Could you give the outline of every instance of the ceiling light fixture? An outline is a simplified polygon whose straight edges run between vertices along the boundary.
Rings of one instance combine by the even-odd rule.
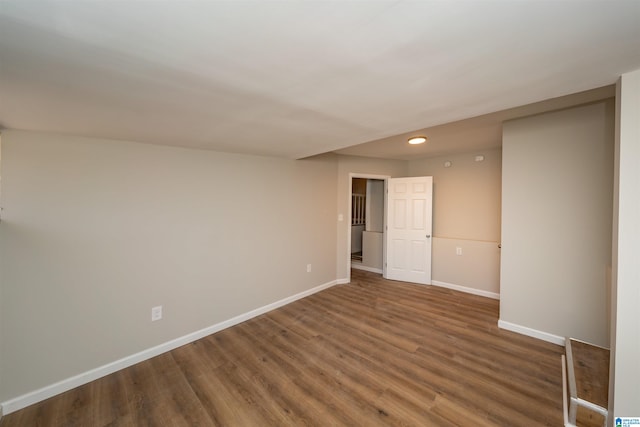
[[[425,142],[426,142],[427,138],[424,136],[416,136],[408,139],[408,143],[414,145],[421,144]]]

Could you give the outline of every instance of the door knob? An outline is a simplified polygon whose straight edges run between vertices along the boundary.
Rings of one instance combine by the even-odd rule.
[[[427,233],[426,238],[430,238],[432,236],[428,234]]]

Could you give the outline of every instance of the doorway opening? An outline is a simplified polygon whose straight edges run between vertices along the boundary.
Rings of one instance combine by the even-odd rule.
[[[349,186],[350,202],[349,228],[348,239],[348,253],[349,277],[351,268],[364,270],[380,274],[384,273],[386,211],[386,190],[387,176],[356,174],[350,174]]]

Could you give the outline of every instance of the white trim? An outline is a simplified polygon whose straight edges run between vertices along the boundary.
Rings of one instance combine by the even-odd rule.
[[[593,344],[593,343],[582,340],[575,338],[570,338],[571,341],[578,342],[591,346],[599,348],[603,350],[607,350],[610,351],[610,348],[608,347],[601,346],[597,344]]]
[[[446,288],[463,292],[476,295],[490,298],[500,300],[500,294],[492,292],[463,286],[444,282],[432,280],[432,285]]]
[[[362,264],[355,263],[351,262],[351,268],[356,269],[362,270],[375,273],[382,274],[384,270],[377,268],[371,267],[362,265]]]
[[[602,415],[606,418],[607,418],[608,414],[608,410],[596,404],[578,397],[576,399],[572,398],[576,403],[578,405],[586,408],[596,412]]]
[[[564,427],[568,427],[568,415],[567,392],[566,369],[566,362],[565,355],[561,355],[562,384],[563,402],[562,400],[563,408],[563,415]]]
[[[348,284],[350,283],[350,279],[348,278],[341,278],[343,279],[338,279],[337,282],[338,285],[344,284]]]
[[[555,344],[563,346],[565,345],[565,338],[560,336],[515,324],[502,320],[498,320],[498,327],[503,329],[518,333]]]
[[[49,398],[133,365],[197,340],[278,308],[336,285],[340,281],[334,280],[324,284],[234,317],[192,333],[183,336],[118,360],[55,383],[6,401],[0,404],[0,412],[6,415]]]

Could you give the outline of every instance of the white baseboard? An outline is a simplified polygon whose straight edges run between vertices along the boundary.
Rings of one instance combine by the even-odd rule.
[[[350,283],[350,279],[346,278],[341,278],[343,279],[339,279],[336,281],[338,285],[342,284],[348,284]]]
[[[381,274],[383,273],[382,269],[375,268],[373,267],[365,266],[361,264],[353,263],[351,263],[351,268],[356,269],[362,270],[375,273]]]
[[[499,319],[498,324],[499,328],[507,330],[531,337],[545,341],[555,344],[563,346],[565,345],[565,338],[560,336],[515,324],[505,321]]]
[[[256,309],[200,330],[175,339],[88,371],[6,401],[0,404],[0,413],[6,415],[82,385],[174,349],[253,318],[295,301],[326,289],[337,284],[339,280],[334,280],[313,288]]]
[[[446,288],[472,294],[499,300],[500,298],[500,294],[496,293],[463,286],[434,280],[432,280],[432,285]]]

